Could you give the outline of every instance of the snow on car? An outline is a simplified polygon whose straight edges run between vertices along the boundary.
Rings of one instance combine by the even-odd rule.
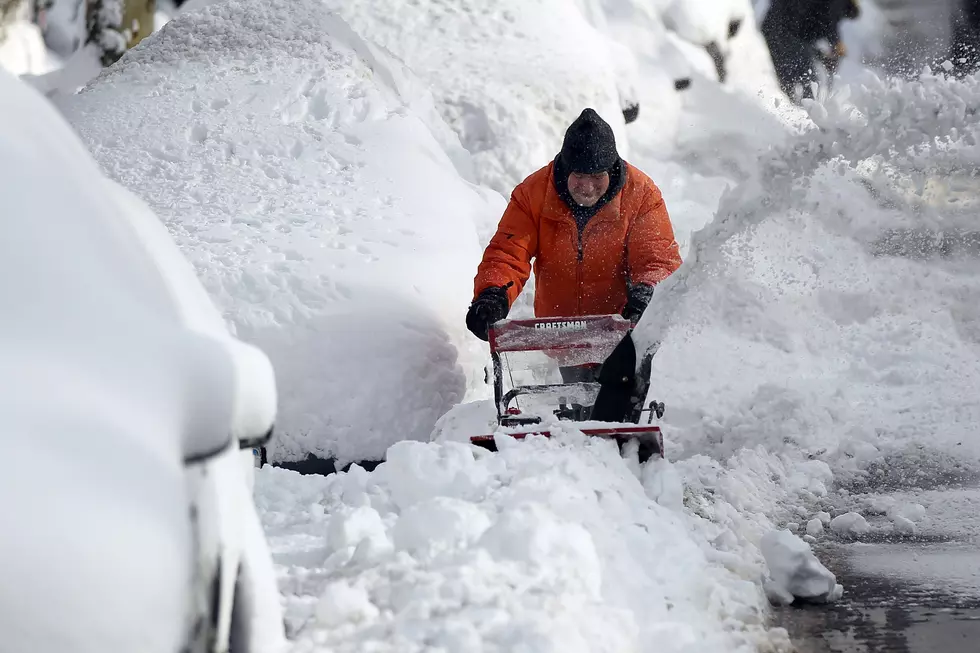
[[[276,415],[276,388],[271,366],[262,352],[231,337],[190,267],[156,217],[128,191],[103,176],[75,134],[41,95],[0,71],[0,105],[7,120],[0,129],[0,174],[3,178],[0,298],[6,308],[0,327],[0,400],[7,464],[0,478],[0,518],[13,536],[0,540],[4,582],[0,588],[0,622],[6,651],[226,651],[275,650],[285,643],[272,563],[250,493],[253,476],[251,447],[267,440]]]
[[[256,472],[257,502],[278,563],[287,623],[298,649],[399,650],[438,643],[453,649],[511,650],[519,641],[548,648],[690,650],[693,642],[707,650],[753,651],[781,635],[764,625],[763,560],[757,540],[770,525],[761,511],[744,520],[734,504],[765,506],[765,488],[742,491],[737,478],[703,460],[680,471],[664,461],[632,470],[610,442],[588,442],[572,429],[483,456],[467,444],[411,442],[429,437],[434,419],[464,398],[467,372],[483,373],[456,338],[479,253],[475,225],[502,209],[461,179],[468,158],[438,131],[431,99],[413,91],[413,77],[317,2],[229,2],[177,17],[63,107],[103,167],[158,210],[238,332],[267,345],[281,375],[283,438],[300,456],[311,450],[343,458],[387,457],[373,473],[354,465],[350,472],[311,478],[268,466]],[[687,511],[679,471],[692,476],[697,512]],[[705,498],[712,483],[725,489],[724,497]]]
[[[391,0],[353,3],[342,0],[329,0],[326,4],[341,14],[362,37],[375,41],[403,60],[432,89],[440,114],[453,128],[464,148],[472,154],[477,182],[508,196],[515,185],[558,153],[566,128],[585,107],[591,107],[613,126],[623,155],[629,151],[619,89],[629,93],[625,70],[616,62],[607,37],[590,25],[575,3],[564,0],[463,0],[449,3],[426,0],[414,3]]]
[[[466,331],[463,320],[480,251],[476,227],[502,212],[504,198],[463,179],[469,156],[436,112],[431,96],[406,69],[382,50],[364,40],[320,2],[276,2],[223,3],[179,15],[76,96],[64,98],[62,108],[106,172],[148,202],[165,222],[237,334],[261,345],[275,365],[281,396],[276,438],[268,451],[270,461],[303,461],[310,453],[343,466],[353,460],[380,460],[389,446],[401,439],[427,440],[438,417],[473,391],[484,391],[481,344]]]

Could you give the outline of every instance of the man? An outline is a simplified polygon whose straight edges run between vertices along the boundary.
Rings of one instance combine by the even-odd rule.
[[[817,80],[813,67],[818,58],[823,62],[829,74],[833,75],[836,71],[839,61],[846,53],[839,31],[839,23],[846,19],[854,20],[860,16],[859,0],[772,0],[761,26],[782,91],[793,101],[798,102],[796,86],[802,86],[802,98],[813,98],[811,83]]]
[[[505,318],[529,277],[533,258],[536,284],[534,307],[535,317],[569,317],[589,315],[620,314],[636,322],[650,300],[654,286],[676,270],[682,261],[661,192],[651,179],[619,157],[612,128],[593,109],[585,109],[567,130],[560,153],[548,165],[535,172],[515,188],[497,230],[486,249],[475,279],[475,297],[466,316],[467,327],[478,337],[487,341],[490,325]]]

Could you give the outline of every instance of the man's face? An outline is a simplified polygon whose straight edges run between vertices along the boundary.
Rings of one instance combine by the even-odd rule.
[[[573,172],[568,176],[568,187],[569,193],[574,201],[581,206],[590,207],[596,204],[609,188],[610,180],[608,172],[593,174],[585,174]]]

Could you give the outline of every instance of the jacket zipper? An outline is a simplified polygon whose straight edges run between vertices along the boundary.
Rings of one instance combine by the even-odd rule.
[[[577,224],[575,227],[578,234],[578,249],[577,272],[577,282],[576,286],[577,300],[577,315],[582,315],[582,294],[583,272],[583,264],[584,258],[583,245],[584,229],[579,230]]]

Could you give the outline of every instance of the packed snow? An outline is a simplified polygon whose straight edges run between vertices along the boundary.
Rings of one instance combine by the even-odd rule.
[[[866,519],[859,513],[852,511],[839,515],[831,520],[830,525],[830,529],[836,534],[847,537],[859,537],[868,533],[871,529]]]

